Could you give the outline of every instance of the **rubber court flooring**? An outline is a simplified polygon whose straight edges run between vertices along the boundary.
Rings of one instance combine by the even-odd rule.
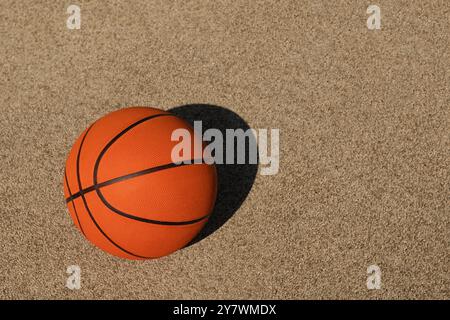
[[[364,299],[450,299],[449,252],[449,60],[450,5],[448,1],[377,1],[382,17],[381,30],[368,30],[366,25],[368,1],[79,1],[82,19],[80,31],[66,29],[68,1],[0,1],[0,298],[5,299],[198,299]],[[202,104],[218,111],[209,117],[227,124],[226,114],[236,115],[251,128],[280,129],[280,166],[278,174],[263,177],[259,168],[240,204],[222,200],[221,209],[229,213],[228,220],[202,240],[165,258],[145,261],[125,261],[109,255],[94,247],[76,230],[65,206],[62,185],[65,159],[75,139],[88,125],[106,113],[131,105],[158,107],[167,110]],[[81,267],[81,290],[66,289],[66,268],[73,264]],[[381,290],[367,290],[367,267],[376,264],[381,268]],[[219,194],[220,200],[241,189],[237,186]]]

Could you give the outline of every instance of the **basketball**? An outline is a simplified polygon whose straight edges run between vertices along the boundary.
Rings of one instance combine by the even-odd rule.
[[[187,245],[200,231],[206,223],[215,203],[217,188],[217,177],[215,165],[211,164],[192,162],[199,158],[194,150],[191,154],[182,155],[184,162],[172,161],[172,150],[180,142],[172,140],[172,133],[178,129],[184,129],[189,131],[193,147],[197,142],[202,148],[201,133],[195,134],[191,126],[182,119],[168,112],[154,108],[142,107],[130,107],[113,112],[99,119],[84,131],[74,144],[67,158],[64,176],[64,193],[68,210],[75,225],[88,240],[101,249],[115,256],[128,259],[138,260],[155,258],[167,255]]]

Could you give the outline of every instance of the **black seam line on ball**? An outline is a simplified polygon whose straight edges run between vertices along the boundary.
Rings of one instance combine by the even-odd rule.
[[[153,257],[146,257],[142,256],[132,253],[127,250],[123,248],[115,242],[104,232],[95,219],[92,214],[89,208],[86,200],[84,194],[81,194],[82,199],[85,207],[92,221],[100,232],[102,233],[104,237],[110,241],[114,246],[126,253],[133,256],[139,258],[144,259],[155,258]],[[79,189],[82,190],[81,180],[80,175],[79,168],[80,162],[80,158],[82,147],[84,143],[86,137],[92,127],[92,125],[91,125],[86,132],[80,144],[80,147],[77,155],[76,170]]]
[[[124,181],[140,176],[172,168],[188,165],[195,163],[200,160],[195,159],[191,160],[188,160],[192,163],[179,163],[181,164],[171,163],[155,167],[153,167],[142,170],[132,173],[115,178],[90,186],[74,194],[71,194],[66,200],[66,204],[81,196],[81,194],[85,194],[93,191],[97,188],[100,188]]]
[[[77,220],[78,224],[83,235],[86,236],[82,227],[78,214],[75,204],[75,202],[72,202],[72,204]],[[67,176],[66,169],[64,171],[64,175],[68,191],[70,196],[72,196],[71,191],[68,180]]]
[[[160,225],[180,226],[185,225],[193,224],[199,222],[203,220],[209,216],[209,214],[200,217],[192,220],[175,222],[173,221],[166,221],[147,219],[142,217],[129,214],[118,209],[111,205],[106,199],[98,186],[98,171],[101,160],[110,147],[121,137],[126,133],[140,124],[153,119],[163,116],[172,116],[177,117],[173,114],[168,113],[166,114],[158,114],[146,117],[140,120],[139,120],[125,128],[109,141],[100,153],[95,163],[93,177],[94,188],[96,192],[103,204],[113,212],[127,218],[135,220],[142,222]],[[170,167],[173,166],[169,164]]]

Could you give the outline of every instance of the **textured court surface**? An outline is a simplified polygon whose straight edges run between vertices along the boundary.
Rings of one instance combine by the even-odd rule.
[[[0,298],[145,298],[149,299],[206,298],[450,298],[449,253],[449,60],[450,5],[448,1],[376,1],[382,11],[382,31],[369,31],[366,26],[368,1],[107,1],[78,1],[82,11],[82,30],[70,31],[65,26],[67,3],[57,4],[53,1],[0,1],[0,228]],[[129,105],[155,106],[166,109],[193,103],[217,105],[233,111],[254,128],[280,128],[281,167],[277,176],[256,176],[252,189],[238,210],[222,227],[198,243],[163,259],[141,262],[119,260],[91,246],[74,227],[65,207],[62,184],[65,157],[76,138],[90,123],[108,112]],[[67,265],[78,264],[82,271],[82,289],[74,292],[65,288]],[[366,268],[377,263],[382,269],[382,290],[368,291],[366,287]]]

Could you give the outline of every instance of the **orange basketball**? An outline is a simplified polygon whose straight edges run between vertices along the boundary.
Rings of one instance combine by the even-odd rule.
[[[116,256],[129,259],[149,259],[167,255],[185,246],[195,237],[206,223],[214,205],[217,189],[217,179],[215,165],[174,162],[171,158],[172,149],[180,142],[171,140],[173,130],[183,128],[190,132],[192,150],[191,154],[182,155],[184,160],[194,160],[194,144],[202,145],[201,139],[185,121],[168,112],[153,108],[141,107],[132,107],[113,112],[101,118],[84,131],[75,143],[67,159],[64,180],[64,190],[67,206],[74,223],[87,239],[100,248]]]

